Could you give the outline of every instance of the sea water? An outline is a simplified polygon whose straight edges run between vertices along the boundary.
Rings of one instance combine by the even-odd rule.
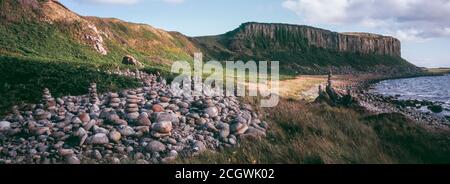
[[[450,115],[450,75],[445,75],[443,76],[438,76],[422,77],[401,79],[385,80],[373,85],[372,91],[378,94],[385,96],[391,96],[396,97],[400,100],[422,100],[435,102],[442,103],[445,110],[444,109],[443,115]]]

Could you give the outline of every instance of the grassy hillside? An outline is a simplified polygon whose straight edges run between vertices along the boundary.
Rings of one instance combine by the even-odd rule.
[[[238,148],[228,148],[220,153],[207,153],[194,158],[180,159],[176,163],[209,163],[238,164],[245,163],[252,164],[256,163],[261,164],[285,163],[294,164],[302,163],[307,164],[325,163],[330,164],[393,163],[450,163],[450,132],[441,132],[423,127],[399,114],[390,114],[372,115],[350,109],[338,108],[333,108],[326,105],[309,105],[302,102],[283,99],[276,108],[266,109],[260,109],[261,114],[265,114],[265,120],[270,122],[271,128],[267,138],[262,140],[245,142]]]
[[[37,57],[49,59],[91,63],[95,66],[119,67],[123,56],[127,55],[131,55],[135,57],[146,66],[156,66],[161,65],[168,66],[172,61],[179,60],[192,60],[190,56],[196,49],[183,34],[168,32],[145,25],[129,23],[116,19],[105,19],[93,17],[84,17],[76,14],[57,2],[41,0],[41,1],[32,0],[24,1],[2,0],[0,3],[0,23],[0,54],[11,56],[23,56],[33,58]],[[95,46],[98,40],[108,53],[104,55],[96,51]]]

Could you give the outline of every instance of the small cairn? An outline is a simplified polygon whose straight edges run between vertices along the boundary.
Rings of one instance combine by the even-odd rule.
[[[49,120],[51,118],[51,114],[42,109],[38,109],[34,111],[33,114],[34,119],[38,121],[45,120]]]
[[[17,106],[13,106],[11,110],[12,114],[7,116],[5,119],[8,121],[17,122],[23,122],[25,120],[23,116],[21,114],[19,110],[19,107]]]
[[[332,78],[333,74],[331,70],[330,70],[328,74],[327,85],[327,86],[332,87]]]
[[[333,77],[332,73],[331,69],[328,75],[327,85],[324,91],[321,85],[319,85],[319,93],[318,91],[319,96],[315,101],[316,103],[320,103],[324,102],[332,106],[346,106],[346,107],[350,106],[354,103],[353,98],[352,98],[350,89],[347,90],[345,94],[344,93],[334,89],[333,84],[332,77]]]
[[[116,108],[118,108],[120,105],[120,101],[121,101],[118,94],[116,93],[109,93],[109,99],[108,101],[109,107]]]
[[[43,103],[47,110],[55,110],[56,108],[56,102],[54,98],[52,96],[48,88],[45,88],[43,91],[42,99],[42,103]]]
[[[65,120],[66,116],[66,109],[64,107],[60,107],[58,110],[57,115],[57,119],[58,121],[62,121]]]
[[[145,93],[143,89],[141,88],[140,88],[136,90],[136,96],[138,97],[139,101],[139,105],[145,105]]]
[[[90,84],[89,93],[89,99],[90,103],[94,105],[98,105],[100,102],[99,97],[98,99],[97,89],[97,85],[96,83],[92,83]]]
[[[127,118],[130,120],[137,120],[140,114],[139,113],[139,108],[138,103],[140,103],[141,99],[137,96],[135,92],[133,92],[129,91],[127,97],[126,101],[127,103],[126,108]]]

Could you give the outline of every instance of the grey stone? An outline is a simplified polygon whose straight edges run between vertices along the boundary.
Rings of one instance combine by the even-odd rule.
[[[154,123],[152,126],[152,130],[153,130],[159,133],[169,133],[171,132],[173,127],[172,128],[172,123],[169,121],[161,121],[157,123]]]
[[[6,121],[1,121],[0,124],[0,132],[9,131],[7,130],[11,129],[11,123]]]
[[[119,131],[121,135],[126,137],[127,136],[131,136],[135,134],[136,133],[133,128],[129,127],[131,126],[122,125],[119,127]]]
[[[92,144],[98,145],[102,145],[110,143],[109,142],[109,140],[106,134],[102,133],[99,133],[95,134],[92,138]]]
[[[217,107],[209,107],[205,109],[204,112],[206,114],[210,117],[213,118],[213,117],[217,117],[219,115],[219,111],[218,111]]]
[[[149,143],[146,148],[148,150],[146,151],[155,152],[161,152],[166,150],[166,146],[162,143],[158,141],[153,141]]]

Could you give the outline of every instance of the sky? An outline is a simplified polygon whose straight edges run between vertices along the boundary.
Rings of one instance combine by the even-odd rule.
[[[286,23],[313,26],[339,32],[368,32],[392,36],[402,40],[402,56],[409,61],[421,67],[450,67],[450,0],[318,0],[59,0],[66,6],[79,14],[87,16],[112,17],[135,23],[143,23],[169,31],[177,31],[189,36],[200,36],[221,34],[234,29],[245,22]]]

